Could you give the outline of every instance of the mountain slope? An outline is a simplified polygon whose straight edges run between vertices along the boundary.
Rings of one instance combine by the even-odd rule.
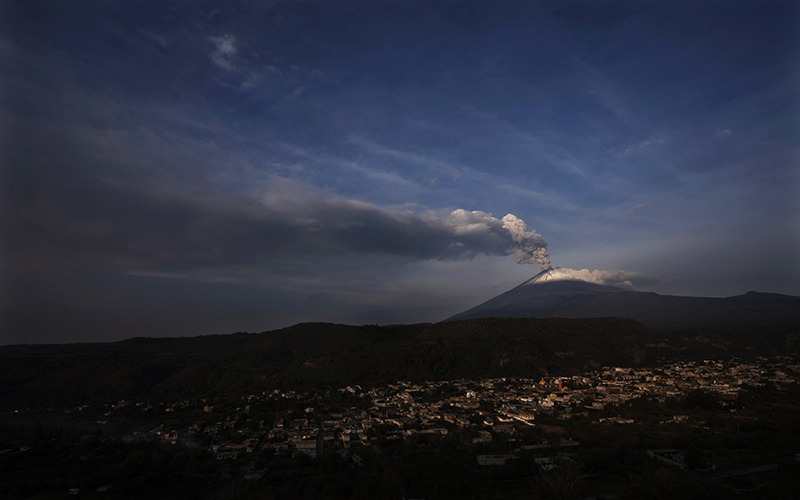
[[[766,293],[749,292],[743,295],[725,298],[684,297],[629,290],[586,282],[567,277],[559,277],[558,268],[545,271],[513,289],[444,321],[449,321],[488,317],[546,318],[551,317],[575,318],[602,317],[630,318],[656,329],[679,329],[705,327],[723,327],[800,319],[800,297]]]

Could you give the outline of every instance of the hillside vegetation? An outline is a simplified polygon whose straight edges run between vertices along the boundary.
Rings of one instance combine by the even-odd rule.
[[[4,410],[22,407],[41,407],[136,398],[182,398],[259,393],[266,390],[355,384],[370,385],[400,380],[414,381],[495,376],[532,377],[567,374],[607,365],[645,365],[680,357],[749,356],[796,352],[800,329],[796,322],[763,323],[759,328],[668,332],[654,331],[633,320],[613,318],[577,319],[550,318],[542,319],[484,318],[435,324],[379,326],[375,325],[354,326],[320,323],[307,323],[269,332],[165,339],[137,338],[111,343],[0,347],[0,404]]]

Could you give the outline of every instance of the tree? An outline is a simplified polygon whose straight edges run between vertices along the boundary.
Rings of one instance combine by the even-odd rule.
[[[694,470],[705,469],[705,462],[703,459],[703,453],[698,450],[692,450],[687,452],[684,458],[684,462],[690,470]]]
[[[567,500],[575,498],[582,479],[582,468],[580,463],[572,460],[565,459],[559,460],[556,469],[546,474],[543,481],[543,485],[548,497],[559,500]]]
[[[716,393],[704,391],[703,389],[696,389],[686,394],[686,403],[693,407],[708,410],[713,409],[718,407]]]

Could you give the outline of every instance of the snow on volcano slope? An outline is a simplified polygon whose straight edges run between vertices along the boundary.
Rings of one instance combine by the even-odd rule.
[[[618,270],[597,270],[579,269],[581,270],[559,267],[544,270],[529,280],[523,283],[522,286],[529,285],[547,283],[558,281],[580,281],[597,285],[610,286],[632,290],[634,289],[633,280],[642,283],[651,283],[657,280],[637,272],[633,272]]]
[[[522,286],[535,284],[539,284],[548,282],[565,280],[582,281],[590,282],[585,279],[580,279],[575,271],[571,269],[567,269],[560,267],[553,268],[550,268],[542,271],[526,282],[522,283]]]

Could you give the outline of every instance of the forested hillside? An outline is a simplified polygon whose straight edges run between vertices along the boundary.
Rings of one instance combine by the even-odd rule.
[[[171,398],[258,393],[279,388],[315,387],[357,383],[369,385],[401,380],[426,380],[499,376],[534,377],[570,373],[606,365],[646,365],[668,358],[768,354],[796,351],[798,347],[798,324],[788,322],[764,324],[760,329],[698,330],[675,332],[655,332],[634,321],[612,318],[588,319],[529,319],[485,318],[436,324],[381,326],[374,325],[356,326],[310,323],[258,334],[241,333],[191,338],[153,339],[139,338],[104,344],[9,346],[0,348],[0,401],[4,408],[51,406],[89,401],[111,401],[138,397]]]

